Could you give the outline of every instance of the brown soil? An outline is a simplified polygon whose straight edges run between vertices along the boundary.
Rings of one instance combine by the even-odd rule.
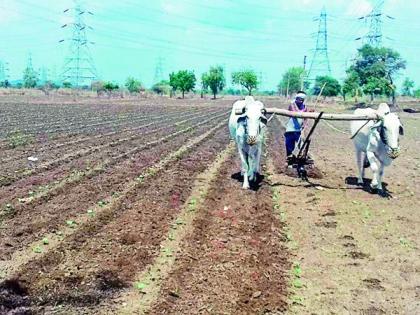
[[[403,153],[385,172],[387,194],[379,196],[366,187],[355,186],[356,171],[352,144],[346,135],[321,122],[314,135],[310,150],[316,165],[309,171],[309,182],[297,179],[295,170],[285,167],[283,133],[280,121],[272,119],[261,181],[250,191],[241,190],[238,156],[234,155],[221,164],[189,222],[179,221],[180,215],[194,198],[195,184],[229,142],[227,127],[219,128],[157,172],[151,168],[186,143],[192,142],[228,117],[222,117],[134,153],[129,153],[132,148],[179,131],[178,126],[121,143],[98,152],[81,155],[0,187],[0,266],[15,264],[5,279],[0,269],[0,314],[123,314],[128,297],[137,301],[149,293],[142,290],[139,276],[153,268],[156,293],[148,298],[148,306],[129,313],[154,314],[420,314],[419,216],[420,160],[417,153],[419,120],[410,114],[400,114],[406,133],[401,142]],[[35,133],[43,125],[54,126],[53,135],[7,152],[8,164],[14,155],[24,157],[28,151],[60,145],[46,158],[51,160],[58,154],[83,149],[76,144],[61,145],[69,141],[92,137],[80,143],[87,147],[126,137],[131,132],[123,131],[141,124],[127,118],[145,112],[165,115],[186,111],[193,106],[196,111],[228,110],[232,100],[172,100],[161,98],[146,100],[114,100],[80,99],[79,103],[60,97],[55,101],[24,97],[20,100],[7,96],[0,103],[5,112],[0,115],[10,124],[10,130],[4,124],[0,129],[0,148],[7,145],[6,135],[15,127]],[[82,170],[117,156],[116,161],[102,170],[65,185],[32,202],[15,202],[43,185],[68,177],[73,170]],[[67,221],[85,215],[88,209],[100,209],[105,208],[80,224],[65,228],[73,232],[60,234]],[[170,253],[164,245],[177,225],[186,231]],[[154,269],[157,258],[163,254],[174,258],[165,271]],[[96,136],[112,131],[108,127],[115,117],[123,117],[115,127],[116,134],[102,138]],[[83,125],[101,123],[91,113],[96,113],[107,123],[85,131]],[[333,122],[332,127],[348,132],[348,124]],[[42,245],[45,234],[55,235],[55,240]],[[270,99],[265,103],[278,106],[277,99]],[[108,208],[105,200],[119,200]],[[144,181],[137,176],[147,171],[148,175]],[[339,111],[343,109],[321,107],[327,111]],[[198,118],[187,125],[190,126],[206,118]],[[69,125],[67,131],[55,123]],[[6,176],[2,171],[0,181]]]

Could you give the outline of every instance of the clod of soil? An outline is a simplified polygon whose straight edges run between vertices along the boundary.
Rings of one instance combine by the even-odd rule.
[[[379,290],[383,291],[386,289],[381,285],[381,281],[377,279],[373,278],[366,278],[368,279],[364,279],[363,282],[367,288],[375,290]]]
[[[337,222],[333,221],[329,222],[321,221],[322,222],[318,222],[314,224],[319,227],[332,228],[336,228],[337,226]]]
[[[365,259],[369,257],[369,255],[359,251],[353,251],[349,252],[347,256],[349,256],[354,259]]]

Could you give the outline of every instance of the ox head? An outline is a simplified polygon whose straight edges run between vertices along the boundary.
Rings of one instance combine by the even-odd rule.
[[[397,115],[393,113],[391,113],[387,104],[380,104],[378,112],[380,119],[372,128],[377,130],[379,132],[380,138],[387,148],[387,153],[390,158],[395,159],[400,155],[399,136],[404,134],[403,127]]]
[[[264,105],[260,102],[254,102],[256,103],[248,104],[243,110],[242,115],[238,119],[238,124],[242,124],[245,128],[247,137],[246,142],[250,145],[255,145],[267,124],[267,119],[265,116],[266,110],[265,112]]]

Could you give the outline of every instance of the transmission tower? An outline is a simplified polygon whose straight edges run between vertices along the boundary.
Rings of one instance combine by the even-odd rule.
[[[88,26],[85,21],[85,16],[89,15],[93,15],[93,13],[84,9],[80,2],[76,0],[74,8],[64,10],[64,13],[73,12],[74,16],[74,21],[71,23],[63,25],[62,28],[71,27],[72,29],[72,37],[66,40],[69,41],[69,56],[65,59],[64,68],[61,77],[63,81],[71,83],[73,87],[80,87],[89,84],[98,78],[97,71],[92,57],[90,51],[89,46],[95,44],[88,40],[87,33],[88,29],[92,30],[92,27]],[[64,39],[59,41],[62,42],[67,41]]]
[[[331,75],[331,71],[328,53],[328,44],[327,19],[327,15],[325,7],[322,10],[319,18],[314,19],[314,21],[319,21],[319,26],[317,36],[316,47],[313,56],[308,74],[309,80],[315,80],[316,77],[320,75]]]
[[[376,47],[382,46],[383,35],[382,32],[383,17],[384,15],[382,11],[384,6],[385,0],[380,0],[368,15],[360,17],[359,20],[363,21],[369,25],[369,29],[368,33],[364,36],[356,38],[356,40],[363,40],[364,43]],[[384,16],[389,19],[395,19],[388,15]]]
[[[163,58],[159,57],[156,64],[154,78],[154,83],[157,83],[162,81],[163,79]]]
[[[48,69],[44,66],[40,69],[39,73],[40,73],[41,82],[45,83],[46,82],[49,80],[49,69]]]

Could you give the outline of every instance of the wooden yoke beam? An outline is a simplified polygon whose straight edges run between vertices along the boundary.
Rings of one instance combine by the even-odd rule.
[[[347,121],[360,120],[378,120],[379,118],[378,114],[370,115],[361,115],[347,114],[343,114],[325,113],[325,111],[320,119],[327,120]],[[283,116],[301,118],[311,119],[315,119],[319,117],[320,113],[316,112],[299,112],[289,111],[284,109],[274,108],[266,108],[266,114],[275,114]]]
[[[364,121],[369,120],[378,120],[380,119],[377,114],[369,115],[342,114],[326,113],[324,112],[321,119],[325,120],[348,121],[360,120]],[[316,119],[321,113],[315,112],[299,112],[289,111],[285,109],[273,108],[265,108],[266,114],[274,114],[282,116],[309,119]],[[242,110],[238,109],[236,112],[237,116],[243,114]]]

